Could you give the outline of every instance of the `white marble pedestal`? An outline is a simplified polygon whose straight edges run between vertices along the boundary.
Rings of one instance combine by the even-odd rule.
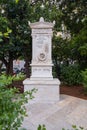
[[[45,79],[40,78],[38,81],[37,79],[35,80],[27,79],[23,81],[24,87],[24,91],[32,90],[33,88],[37,89],[37,92],[33,94],[35,98],[30,101],[29,103],[37,103],[35,102],[42,103],[57,103],[55,102],[59,101],[59,89],[60,81],[57,79],[48,80],[50,79],[47,80],[47,78]]]

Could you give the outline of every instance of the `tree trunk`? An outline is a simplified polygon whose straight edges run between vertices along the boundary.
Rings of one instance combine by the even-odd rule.
[[[60,67],[58,63],[57,64],[57,59],[55,59],[55,67],[57,78],[61,79],[60,78]]]
[[[13,60],[14,59],[10,58],[8,64],[7,62],[6,70],[6,74],[9,75],[13,75]]]
[[[13,60],[12,53],[9,52],[9,56],[8,59],[9,57],[8,62],[4,57],[3,55],[2,62],[5,64],[6,68],[6,74],[9,75],[13,75]]]
[[[1,73],[1,68],[3,64],[1,61],[0,66],[0,75]]]
[[[30,70],[29,67],[30,69],[29,62],[29,58],[27,57],[25,57],[25,68],[26,78],[29,78],[30,76]]]

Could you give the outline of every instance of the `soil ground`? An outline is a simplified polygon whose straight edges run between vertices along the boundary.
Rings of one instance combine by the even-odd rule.
[[[84,87],[80,85],[81,86],[71,86],[61,85],[60,88],[60,93],[63,94],[64,94],[76,97],[81,98],[87,100],[87,94],[84,93]]]

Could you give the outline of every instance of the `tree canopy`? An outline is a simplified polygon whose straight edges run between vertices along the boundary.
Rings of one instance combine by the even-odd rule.
[[[28,21],[33,22],[38,21],[40,17],[44,17],[46,21],[51,21],[51,22],[55,20],[56,22],[54,29],[53,46],[53,60],[64,61],[70,59],[75,61],[76,60],[81,66],[81,62],[82,60],[84,64],[85,62],[85,67],[87,66],[86,62],[87,56],[87,37],[86,39],[87,33],[87,4],[86,0],[81,0],[77,1],[73,0],[68,1],[68,0],[41,0],[12,0],[1,0],[0,3],[0,59],[6,66],[7,70],[7,74],[12,74],[13,67],[12,63],[14,59],[21,57],[25,60],[25,64],[27,76],[29,77],[29,64],[31,60],[31,32],[30,28],[28,24]],[[58,31],[61,31],[61,33],[68,34],[68,33],[72,36],[68,39],[66,36],[64,40],[61,36],[61,38],[56,35]]]

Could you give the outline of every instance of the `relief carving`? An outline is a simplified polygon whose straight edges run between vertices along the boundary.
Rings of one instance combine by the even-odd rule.
[[[38,60],[41,61],[45,61],[46,59],[46,54],[44,53],[40,53],[38,57]]]
[[[49,51],[48,44],[44,44],[46,45],[43,45],[38,55],[38,61],[43,62],[47,62],[48,56]]]

